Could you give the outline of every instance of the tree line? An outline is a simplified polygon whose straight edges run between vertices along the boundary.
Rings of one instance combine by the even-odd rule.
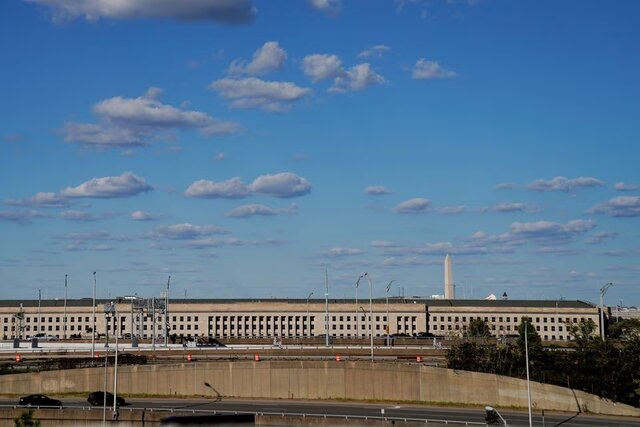
[[[577,389],[619,402],[640,407],[640,321],[636,320],[614,323],[609,330],[610,339],[602,340],[596,333],[596,325],[591,319],[582,321],[578,324],[571,326],[574,347],[543,346],[541,339],[530,319],[523,317],[518,327],[518,340],[514,343],[499,343],[495,345],[480,344],[476,342],[460,341],[451,346],[447,354],[447,366],[452,369],[474,371],[522,378],[526,378],[525,349],[525,334],[527,338],[529,357],[530,380]],[[488,337],[492,334],[486,322],[480,319],[473,319],[468,326],[468,335],[478,337]]]

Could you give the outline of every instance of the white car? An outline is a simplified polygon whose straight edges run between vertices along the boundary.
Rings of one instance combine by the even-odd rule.
[[[37,338],[39,342],[40,341],[57,341],[60,339],[59,338],[53,335],[48,335],[43,333],[39,333],[35,335],[34,334],[33,338]]]

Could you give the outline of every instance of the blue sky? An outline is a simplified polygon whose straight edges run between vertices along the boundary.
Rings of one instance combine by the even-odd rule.
[[[326,266],[333,297],[353,297],[355,279],[366,270],[373,278],[375,296],[384,296],[387,282],[396,279],[390,295],[441,295],[444,254],[452,253],[458,296],[477,297],[507,292],[511,298],[564,298],[597,301],[599,286],[614,281],[606,297],[611,304],[640,305],[640,172],[638,166],[640,43],[636,20],[640,7],[637,2],[464,0],[365,1],[167,0],[152,7],[148,1],[64,0],[7,0],[0,5],[0,234],[0,268],[4,298],[36,298],[39,289],[50,298],[62,296],[65,273],[73,296],[90,296],[92,271],[97,271],[99,296],[158,293],[171,274],[174,294],[192,297],[322,297]]]

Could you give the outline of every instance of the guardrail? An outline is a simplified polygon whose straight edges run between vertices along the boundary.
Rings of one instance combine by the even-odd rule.
[[[328,414],[289,412],[242,411],[198,409],[185,407],[169,408],[124,407],[119,407],[119,411],[161,413],[173,414],[177,413],[186,414],[218,415],[217,414],[225,415],[252,414],[256,416],[289,417],[310,418],[319,418],[337,420],[389,421],[390,422],[412,422],[428,424],[439,424],[465,426],[486,426],[486,424],[478,422],[434,419],[405,417],[378,416],[372,415]],[[0,405],[0,408],[19,409],[57,409],[61,410],[68,409],[72,409],[86,411],[96,410],[103,411],[103,406],[33,406],[11,405]]]

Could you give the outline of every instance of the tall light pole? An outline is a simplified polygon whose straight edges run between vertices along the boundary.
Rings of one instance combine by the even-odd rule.
[[[390,327],[389,306],[389,294],[391,287],[392,283],[396,281],[395,280],[391,280],[388,284],[386,288],[386,326],[387,342],[387,346],[391,345],[390,344],[390,340],[389,338],[390,332]]]
[[[528,328],[529,324],[526,319],[524,323],[525,325],[525,348],[526,368],[527,386],[528,408],[528,414],[529,426],[532,427],[532,423],[531,400],[530,380],[529,371],[529,367],[528,344]]]
[[[372,282],[370,277],[367,272],[363,273],[358,279],[357,283],[358,285],[361,278],[365,278],[368,280],[369,286],[370,305],[369,310],[369,325],[370,339],[371,359],[372,363],[374,361],[374,357],[373,334],[373,327],[372,304]]]
[[[356,328],[356,332],[355,335],[357,339],[359,336],[359,321],[358,316],[359,318],[358,309],[358,289],[360,281],[360,279],[365,275],[360,275],[357,280],[356,284],[355,305],[355,309],[356,325],[355,323]]]
[[[41,289],[39,289],[38,292],[38,331],[40,334],[41,330]]]
[[[613,284],[611,281],[600,288],[600,335],[602,340],[604,341],[605,339],[604,316],[604,297],[607,291]]]
[[[94,270],[93,275],[93,316],[92,323],[93,321],[92,334],[92,350],[91,354],[93,359],[95,356],[95,341],[96,319],[96,273]]]
[[[65,274],[65,279],[64,286],[65,290],[64,297],[63,321],[63,339],[65,339],[66,341],[67,335],[66,333],[67,329],[67,316],[66,312],[67,304],[67,280],[68,276],[69,275]]]
[[[115,304],[112,301],[113,314],[116,320],[115,325],[115,349],[114,372],[114,393],[113,411],[115,416],[117,409],[116,402],[117,404],[117,391],[118,369],[118,337],[120,330],[119,325],[119,321],[118,312]]]
[[[329,269],[325,268],[325,346],[329,348],[329,308],[328,299],[329,293],[328,274],[328,270]]]
[[[168,343],[170,328],[169,330],[170,325],[169,318],[169,292],[171,276],[168,276],[167,285],[166,284],[165,306],[165,347],[168,347]]]
[[[309,336],[311,336],[310,331],[310,327],[309,308],[309,302],[310,298],[313,294],[313,292],[310,292],[308,296],[306,301],[307,321],[307,331]]]

